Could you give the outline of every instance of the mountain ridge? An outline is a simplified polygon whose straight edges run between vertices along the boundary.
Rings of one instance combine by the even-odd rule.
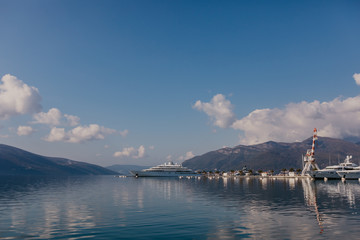
[[[117,173],[110,170],[97,165],[68,159],[64,158],[54,157],[48,157],[40,155],[15,147],[3,144],[0,144],[0,175],[52,175],[56,174],[61,175],[112,175]]]
[[[226,147],[197,156],[188,160],[184,161],[183,165],[194,170],[211,170],[215,169],[222,170],[229,170],[242,169],[244,165],[254,170],[276,170],[294,168],[302,168],[302,155],[305,155],[307,149],[311,149],[312,141],[312,137],[300,142],[288,143],[271,141],[259,144],[247,146],[245,145],[239,145],[232,148]],[[329,159],[332,164],[338,163],[338,160],[342,162],[346,155],[353,155],[353,161],[358,164],[360,157],[360,145],[355,143],[339,139],[324,137],[318,137],[315,147],[315,155],[316,161],[321,169],[329,164]]]

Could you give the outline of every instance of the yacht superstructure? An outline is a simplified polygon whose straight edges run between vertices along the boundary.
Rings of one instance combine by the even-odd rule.
[[[189,176],[193,176],[200,175],[189,169],[187,168],[182,166],[181,164],[177,164],[170,161],[166,163],[146,169],[139,171],[130,171],[131,174],[136,177],[170,177]]]
[[[352,156],[346,156],[344,162],[337,165],[328,166],[323,169],[315,171],[314,171],[310,174],[313,178],[318,179],[325,179],[323,178],[332,179],[340,179],[342,174],[343,175],[348,175],[346,171],[352,171],[356,168],[360,173],[360,169],[357,164],[351,162]],[[359,178],[358,176],[356,179]]]

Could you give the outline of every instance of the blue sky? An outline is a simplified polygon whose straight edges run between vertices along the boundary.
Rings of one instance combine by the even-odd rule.
[[[187,158],[226,146],[258,143],[270,140],[281,141],[300,141],[312,135],[312,128],[319,127],[319,135],[341,138],[360,135],[360,106],[359,87],[355,80],[360,78],[360,31],[360,3],[356,1],[2,1],[0,3],[0,90],[0,142],[18,147],[43,155],[64,157],[106,166],[113,164],[158,164],[170,159],[180,162]]]

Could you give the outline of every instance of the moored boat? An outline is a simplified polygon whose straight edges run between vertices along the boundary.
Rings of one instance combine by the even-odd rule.
[[[160,165],[139,171],[130,171],[131,174],[136,177],[170,177],[189,176],[196,176],[201,175],[181,165],[182,164],[177,164],[170,161],[170,162],[165,163]]]
[[[337,174],[338,174],[340,178],[345,179],[360,179],[360,166],[356,167],[352,169],[344,170],[346,169],[337,172]]]
[[[346,156],[344,162],[337,165],[328,166],[323,169],[312,171],[310,175],[314,178],[317,179],[325,179],[323,178],[332,179],[340,179],[341,177],[340,173],[347,175],[347,171],[352,171],[356,169],[360,172],[360,169],[357,164],[351,162],[352,156]],[[355,172],[352,173],[355,174]]]

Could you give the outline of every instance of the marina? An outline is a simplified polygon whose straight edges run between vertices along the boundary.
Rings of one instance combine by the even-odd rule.
[[[356,163],[351,162],[352,156],[348,154],[343,162],[336,165],[332,165],[328,166],[323,169],[320,169],[315,160],[315,142],[318,138],[317,137],[317,130],[318,129],[314,128],[312,145],[312,149],[307,151],[307,155],[303,158],[305,163],[301,176],[308,176],[314,179],[323,179],[326,181],[330,179],[341,179],[342,181],[358,179],[360,182],[360,168]]]
[[[131,176],[138,178],[139,177],[176,177],[180,179],[195,179],[199,180],[204,179],[251,179],[270,179],[274,180],[281,179],[294,179],[295,181],[302,180],[322,180],[326,181],[331,180],[340,180],[344,182],[347,180],[358,180],[360,183],[360,166],[351,161],[353,156],[347,155],[343,162],[336,165],[329,165],[322,169],[321,170],[315,160],[315,151],[316,141],[318,140],[317,133],[317,128],[314,128],[313,133],[311,149],[308,149],[306,155],[302,157],[303,165],[303,169],[297,169],[296,171],[292,168],[287,172],[285,168],[279,174],[274,174],[274,170],[264,171],[260,170],[255,172],[252,170],[248,170],[245,165],[242,170],[220,171],[216,169],[209,171],[200,170],[194,171],[185,167],[180,164],[174,163],[170,161],[150,168],[137,171],[130,171]],[[123,179],[127,175],[120,175]]]
[[[262,179],[265,178],[274,178],[272,179],[285,178],[306,179],[308,178],[313,179],[321,179],[325,180],[334,179],[341,180],[352,179],[350,180],[359,179],[360,182],[360,167],[351,161],[352,157],[351,155],[347,155],[344,162],[334,165],[327,166],[321,170],[315,160],[315,143],[318,139],[317,134],[317,128],[313,129],[312,148],[307,150],[306,154],[303,158],[303,169],[298,169],[296,174],[294,170],[287,171],[274,175],[274,171],[272,170],[266,172],[260,171],[253,173],[253,171],[247,169],[245,165],[242,170],[222,171],[216,170],[207,172],[198,170],[196,172],[181,165],[170,161],[150,168],[139,171],[130,171],[131,175],[135,177],[177,177],[181,179],[185,178],[189,179],[194,178],[200,179],[204,177],[212,179],[215,178],[248,178],[253,177]]]

